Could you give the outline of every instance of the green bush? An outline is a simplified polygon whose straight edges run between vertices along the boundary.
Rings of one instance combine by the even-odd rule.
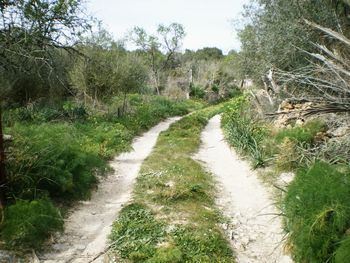
[[[316,162],[310,168],[300,169],[295,179],[288,188],[288,191],[283,201],[282,207],[286,217],[285,226],[293,246],[293,252],[296,258],[297,262],[334,262],[334,254],[338,247],[340,242],[346,231],[350,226],[350,174],[348,169],[340,169],[336,166],[321,162]],[[343,251],[340,247],[338,253],[338,258],[344,255]]]
[[[96,181],[93,168],[104,168],[105,164],[101,159],[97,150],[91,151],[88,143],[84,136],[72,125],[65,123],[50,124],[32,125],[26,125],[16,124],[13,128],[11,133],[16,138],[8,156],[7,165],[8,163],[10,195],[20,198],[27,198],[32,199],[38,191],[44,191],[49,193],[51,197],[62,198],[72,197],[79,198],[87,197],[92,186]]]
[[[203,99],[204,98],[206,94],[205,90],[201,87],[199,86],[191,85],[190,88],[190,97],[199,99]]]
[[[84,120],[88,117],[87,109],[81,104],[70,101],[67,101],[59,105],[44,106],[39,104],[30,104],[24,107],[17,108],[9,110],[4,114],[4,121],[8,126],[16,122],[24,122],[37,123],[48,122],[58,120],[66,120],[73,121],[80,120]]]
[[[33,247],[39,247],[43,241],[47,238],[49,234],[54,232],[63,228],[63,220],[58,210],[54,206],[46,197],[45,199],[39,199],[31,201],[18,201],[14,204],[6,208],[5,213],[5,223],[2,230],[1,236],[9,247],[14,247],[19,245]]]

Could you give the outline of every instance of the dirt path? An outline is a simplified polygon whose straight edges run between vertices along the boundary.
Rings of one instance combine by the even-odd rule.
[[[74,209],[65,221],[65,232],[58,239],[52,247],[52,251],[46,254],[39,256],[41,262],[62,262],[86,263],[105,249],[107,242],[108,234],[110,233],[112,224],[123,205],[130,199],[134,182],[137,176],[143,161],[150,153],[157,140],[159,134],[180,118],[171,118],[153,128],[142,136],[134,140],[132,145],[133,151],[122,154],[112,161],[111,165],[115,172],[107,177],[102,179],[100,183],[97,191],[93,193],[91,200],[82,202]],[[103,262],[102,256],[94,262]]]
[[[232,223],[228,227],[228,231],[232,231],[230,235],[232,239],[231,243],[234,249],[238,263],[288,263],[292,262],[290,257],[283,255],[281,241],[283,238],[281,226],[281,219],[271,214],[276,214],[277,212],[272,200],[267,189],[260,183],[255,173],[250,170],[248,163],[239,159],[236,154],[228,145],[224,140],[224,137],[220,127],[220,116],[216,116],[212,118],[202,134],[202,146],[195,158],[205,163],[206,167],[215,175],[220,187],[218,195],[218,205],[223,210],[225,215],[232,219]]]

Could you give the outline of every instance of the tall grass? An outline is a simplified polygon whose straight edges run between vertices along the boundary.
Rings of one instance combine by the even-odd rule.
[[[350,252],[344,249],[349,247],[347,240],[343,241],[341,240],[349,235],[348,230],[350,226],[350,170],[347,168],[334,166],[323,162],[315,162],[311,167],[299,169],[296,179],[292,182],[284,199],[282,205],[286,218],[285,222],[286,230],[289,234],[293,247],[293,253],[297,262],[335,262],[335,258],[338,258],[337,262],[348,262],[346,261],[338,261],[345,256],[350,256]]]
[[[224,111],[222,125],[226,133],[226,137],[231,145],[233,145],[238,152],[243,155],[248,156],[251,160],[255,168],[263,166],[266,164],[266,158],[263,147],[263,142],[268,133],[266,129],[253,115],[255,114],[250,109],[248,96],[244,95],[243,96],[237,97],[231,100],[227,105]]]

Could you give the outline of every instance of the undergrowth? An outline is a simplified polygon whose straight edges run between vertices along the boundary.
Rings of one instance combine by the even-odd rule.
[[[121,152],[130,149],[132,139],[137,135],[153,126],[163,119],[172,116],[185,114],[192,110],[203,107],[202,103],[191,101],[172,101],[163,97],[134,95],[128,95],[128,111],[123,117],[118,117],[116,110],[118,105],[111,102],[108,110],[98,111],[86,108],[81,105],[70,102],[51,108],[35,105],[30,105],[23,108],[7,111],[5,115],[6,133],[13,135],[14,141],[5,148],[8,153],[6,161],[8,174],[7,195],[8,206],[5,212],[5,220],[0,233],[1,237],[10,249],[15,244],[20,247],[30,248],[39,246],[49,234],[62,228],[62,217],[53,204],[69,204],[72,200],[89,198],[91,191],[98,180],[98,175],[102,175],[109,171],[108,162],[112,157]],[[43,219],[48,218],[47,225],[36,223],[40,221],[47,222]],[[40,213],[36,210],[40,208]]]
[[[223,219],[220,212],[216,210],[214,203],[214,183],[212,178],[201,166],[198,162],[194,161],[191,157],[198,149],[200,144],[200,135],[209,118],[218,112],[219,107],[198,112],[186,117],[172,125],[169,129],[161,134],[153,151],[143,164],[134,191],[134,199],[132,204],[123,210],[114,224],[110,238],[116,253],[122,260],[136,262],[233,262],[232,250],[220,229],[219,224]],[[144,219],[143,212],[148,219]],[[138,215],[133,218],[129,215]]]

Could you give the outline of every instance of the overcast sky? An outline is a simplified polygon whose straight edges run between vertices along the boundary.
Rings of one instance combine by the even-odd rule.
[[[157,25],[161,23],[168,24],[175,22],[182,24],[185,28],[187,35],[184,41],[183,48],[193,49],[193,50],[205,47],[217,47],[221,49],[226,53],[230,50],[239,48],[239,41],[235,35],[232,20],[237,18],[242,11],[243,5],[249,2],[249,0],[89,0],[88,9],[94,16],[101,20],[108,30],[117,38],[121,38],[131,29],[135,26],[140,26],[144,28],[149,32],[154,32]]]

